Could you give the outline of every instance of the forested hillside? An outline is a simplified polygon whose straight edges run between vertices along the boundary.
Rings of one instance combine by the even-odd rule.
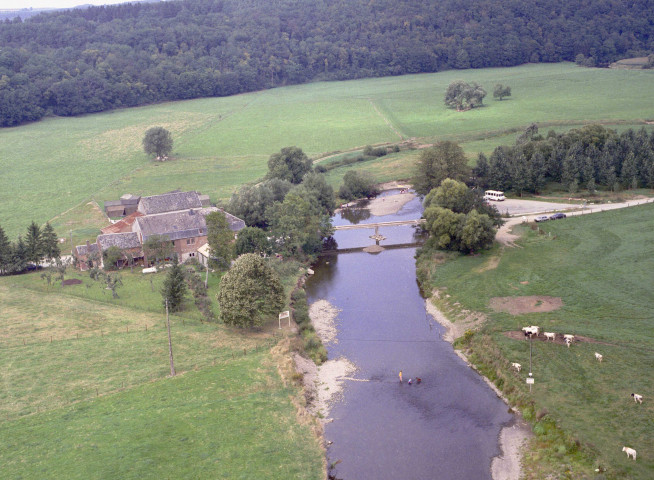
[[[654,52],[654,10],[648,0],[366,0],[187,0],[147,4],[127,4],[41,14],[23,21],[17,19],[0,24],[0,126],[9,126],[39,119],[45,115],[73,115],[161,101],[225,95],[316,80],[347,79],[457,69],[515,65],[527,62],[555,62],[583,55],[586,63],[601,66],[620,58]]]

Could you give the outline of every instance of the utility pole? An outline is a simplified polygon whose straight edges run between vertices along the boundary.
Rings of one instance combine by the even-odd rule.
[[[166,314],[167,326],[169,345],[169,353],[171,373],[171,376],[175,377],[175,370],[174,366],[173,355],[171,335],[169,315],[168,301],[167,297],[165,302],[166,306]]]

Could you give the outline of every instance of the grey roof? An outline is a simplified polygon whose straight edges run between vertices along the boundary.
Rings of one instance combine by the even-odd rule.
[[[103,252],[107,250],[110,246],[115,246],[121,249],[127,249],[140,248],[141,246],[138,235],[133,232],[128,232],[126,233],[105,234],[97,236],[97,241],[100,245]]]
[[[221,211],[225,216],[229,224],[230,229],[235,232],[242,230],[246,226],[244,220],[241,219],[217,207],[206,207],[201,209],[200,208],[200,213],[205,216],[212,212]]]
[[[148,197],[142,197],[139,202],[138,211],[147,215],[184,210],[203,207],[197,192],[174,192],[161,195],[157,195]]]
[[[108,201],[105,201],[104,204],[105,210],[107,207],[116,206],[121,206],[123,205],[121,201],[119,200],[112,200]]]
[[[82,245],[76,246],[77,255],[79,256],[84,255],[84,256],[90,254],[88,253],[93,253],[98,252],[98,247],[97,243],[93,243],[88,246],[86,245]]]
[[[124,205],[137,205],[142,197],[134,195],[130,194],[126,194],[122,196],[121,195],[120,202]]]
[[[183,238],[188,238],[206,235],[206,223],[203,216],[196,210],[186,210],[179,212],[173,212],[139,217],[135,220],[143,236],[143,242],[147,241],[147,238],[153,235],[167,235],[171,241]]]

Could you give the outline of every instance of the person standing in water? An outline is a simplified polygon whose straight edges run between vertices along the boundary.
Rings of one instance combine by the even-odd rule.
[[[402,377],[402,372],[400,369],[399,374],[399,380],[401,384],[403,380]]]

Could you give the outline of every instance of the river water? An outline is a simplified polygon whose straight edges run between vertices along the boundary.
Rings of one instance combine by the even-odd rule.
[[[329,359],[345,357],[357,366],[357,370],[344,384],[342,395],[333,403],[329,416],[334,420],[325,427],[325,439],[332,443],[328,449],[328,464],[336,464],[330,473],[343,480],[389,479],[490,480],[491,458],[500,454],[498,439],[501,428],[512,420],[507,407],[475,372],[454,353],[450,344],[441,339],[442,329],[426,312],[415,277],[415,248],[389,249],[375,255],[363,252],[346,253],[325,257],[316,265],[315,274],[306,284],[309,303],[323,298],[341,310],[336,321],[338,329],[337,341],[327,346]],[[337,231],[335,237],[339,248],[361,247],[374,244],[372,229]],[[415,228],[410,226],[379,228],[379,233],[388,238],[380,244],[402,244],[414,242]],[[405,205],[397,214],[359,219],[363,223],[420,218],[421,202],[417,199]],[[408,378],[421,377],[422,383],[408,385]],[[334,225],[348,224],[347,220],[337,215]],[[403,372],[404,382],[400,384],[398,373]]]

